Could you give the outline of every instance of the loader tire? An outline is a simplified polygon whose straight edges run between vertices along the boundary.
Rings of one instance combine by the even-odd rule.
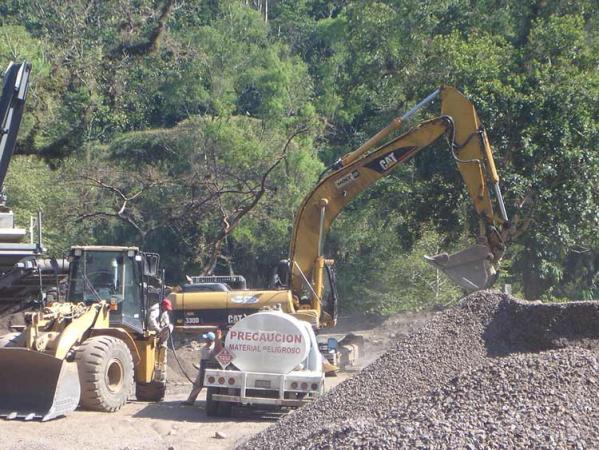
[[[110,336],[96,336],[88,339],[79,347],[75,359],[77,363],[81,388],[80,408],[105,412],[114,412],[121,408],[127,401],[128,397],[132,394],[134,383],[133,379],[134,371],[132,356],[126,344],[120,339]]]
[[[166,389],[166,385],[164,382],[154,381],[150,383],[136,383],[136,397],[138,401],[157,402],[164,400]]]

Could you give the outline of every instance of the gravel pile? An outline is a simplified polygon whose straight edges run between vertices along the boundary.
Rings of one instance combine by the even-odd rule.
[[[493,291],[482,291],[466,297],[458,307],[438,314],[412,335],[398,340],[395,346],[356,376],[342,384],[314,403],[292,413],[247,442],[242,448],[420,448],[543,447],[547,448],[587,446],[599,441],[595,426],[599,413],[599,365],[595,346],[599,337],[599,304],[592,302],[547,305],[521,301]]]
[[[537,354],[527,353],[496,359],[488,364],[454,378],[444,385],[422,396],[414,398],[395,407],[379,420],[354,420],[323,428],[307,437],[305,448],[318,449],[382,448],[391,449],[400,447],[413,448],[587,448],[599,442],[599,431],[596,425],[599,418],[599,363],[594,352],[585,349],[574,348],[549,351]]]

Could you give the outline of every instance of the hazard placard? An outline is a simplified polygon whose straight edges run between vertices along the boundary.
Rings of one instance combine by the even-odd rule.
[[[215,358],[223,369],[227,369],[226,368],[231,362],[234,356],[230,351],[225,348],[223,348],[215,357]]]

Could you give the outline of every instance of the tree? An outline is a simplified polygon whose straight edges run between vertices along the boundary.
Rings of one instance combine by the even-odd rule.
[[[510,272],[505,279],[522,289],[527,298],[556,295],[565,292],[561,287],[566,279],[588,280],[582,290],[591,288],[595,276],[566,274],[566,262],[581,250],[591,256],[597,247],[597,193],[594,187],[599,172],[596,159],[597,113],[597,59],[593,44],[596,39],[592,2],[568,4],[537,2],[507,2],[499,8],[496,2],[480,2],[472,7],[455,1],[416,6],[408,2],[368,2],[364,4],[349,4],[333,19],[324,19],[315,27],[322,30],[313,69],[324,75],[315,87],[316,92],[326,93],[327,105],[319,110],[328,118],[329,132],[324,143],[328,162],[355,146],[388,122],[390,116],[405,110],[441,83],[453,84],[466,93],[477,107],[494,145],[513,224],[506,258]],[[414,170],[398,173],[397,180],[411,180],[411,194],[400,196],[402,189],[399,183],[390,198],[387,187],[377,186],[368,199],[387,195],[378,207],[384,209],[390,199],[405,215],[421,222],[431,220],[442,236],[459,236],[467,225],[466,202],[459,178],[446,154],[432,149],[417,156]],[[412,226],[408,243],[420,240],[419,227]],[[567,264],[572,269],[589,273],[589,264]],[[365,208],[363,199],[355,209]]]
[[[165,249],[170,258],[180,258],[176,265],[180,269],[212,273],[219,262],[234,263],[224,244],[230,238],[245,216],[261,214],[265,221],[277,220],[276,197],[297,203],[298,186],[311,180],[320,167],[306,146],[305,134],[309,131],[306,127],[289,130],[286,135],[282,130],[265,128],[260,120],[239,117],[226,119],[191,118],[172,129],[128,133],[115,140],[107,150],[104,161],[94,161],[83,179],[85,183],[93,185],[96,199],[81,206],[76,220],[110,222],[129,229],[129,239],[150,248]],[[133,165],[138,169],[133,177],[127,169]],[[286,184],[274,181],[282,177],[286,180]],[[309,176],[299,179],[302,173]],[[264,221],[260,226],[269,227]]]
[[[30,169],[46,182],[69,181],[57,190],[66,202],[48,215],[49,235],[61,247],[69,237],[116,243],[144,243],[161,252],[174,277],[180,280],[185,271],[236,271],[264,281],[271,266],[287,253],[289,229],[299,201],[314,184],[319,170],[361,143],[444,82],[456,86],[474,102],[492,141],[512,222],[502,279],[529,298],[589,298],[597,295],[598,162],[597,157],[597,0],[562,2],[500,0],[421,2],[416,1],[276,0],[262,1],[233,0],[194,2],[162,0],[119,0],[111,2],[10,0],[0,4],[0,60],[33,60],[33,81],[17,152],[44,156],[55,172],[46,172],[41,165]],[[341,264],[343,291],[356,306],[366,294],[374,301],[367,308],[389,311],[426,296],[453,295],[423,272],[416,291],[403,295],[395,285],[409,282],[388,270],[419,271],[420,253],[472,238],[477,229],[462,182],[444,145],[434,145],[351,204],[331,238],[331,249]],[[26,189],[10,180],[15,204],[25,209],[35,191],[43,198],[51,194]],[[359,272],[360,260],[377,271]],[[380,246],[373,230],[386,234]],[[25,167],[15,166],[16,174],[24,177]],[[373,283],[379,271],[387,282]],[[415,122],[435,113],[423,111]]]

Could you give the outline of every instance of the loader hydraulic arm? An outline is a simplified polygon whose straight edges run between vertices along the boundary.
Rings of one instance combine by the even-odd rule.
[[[335,218],[349,202],[379,179],[388,175],[398,166],[446,134],[451,144],[451,152],[465,183],[480,222],[480,234],[478,246],[469,249],[455,259],[467,264],[485,264],[484,272],[494,274],[494,270],[503,255],[504,248],[500,231],[508,223],[499,185],[499,181],[488,139],[472,104],[458,91],[451,87],[441,87],[402,117],[396,119],[359,148],[345,155],[326,171],[318,184],[304,199],[295,220],[290,249],[290,288],[295,296],[309,295],[311,308],[320,316],[320,305],[323,292],[323,269],[329,262],[324,259],[323,250],[324,240]],[[441,99],[441,116],[425,121],[374,150],[370,151],[400,126],[410,116],[437,97]],[[494,279],[477,280],[471,277],[465,277],[444,269],[450,259],[449,255],[439,255],[428,260],[442,269],[463,287],[470,291],[487,287]],[[493,186],[501,214],[494,213],[489,183]]]

